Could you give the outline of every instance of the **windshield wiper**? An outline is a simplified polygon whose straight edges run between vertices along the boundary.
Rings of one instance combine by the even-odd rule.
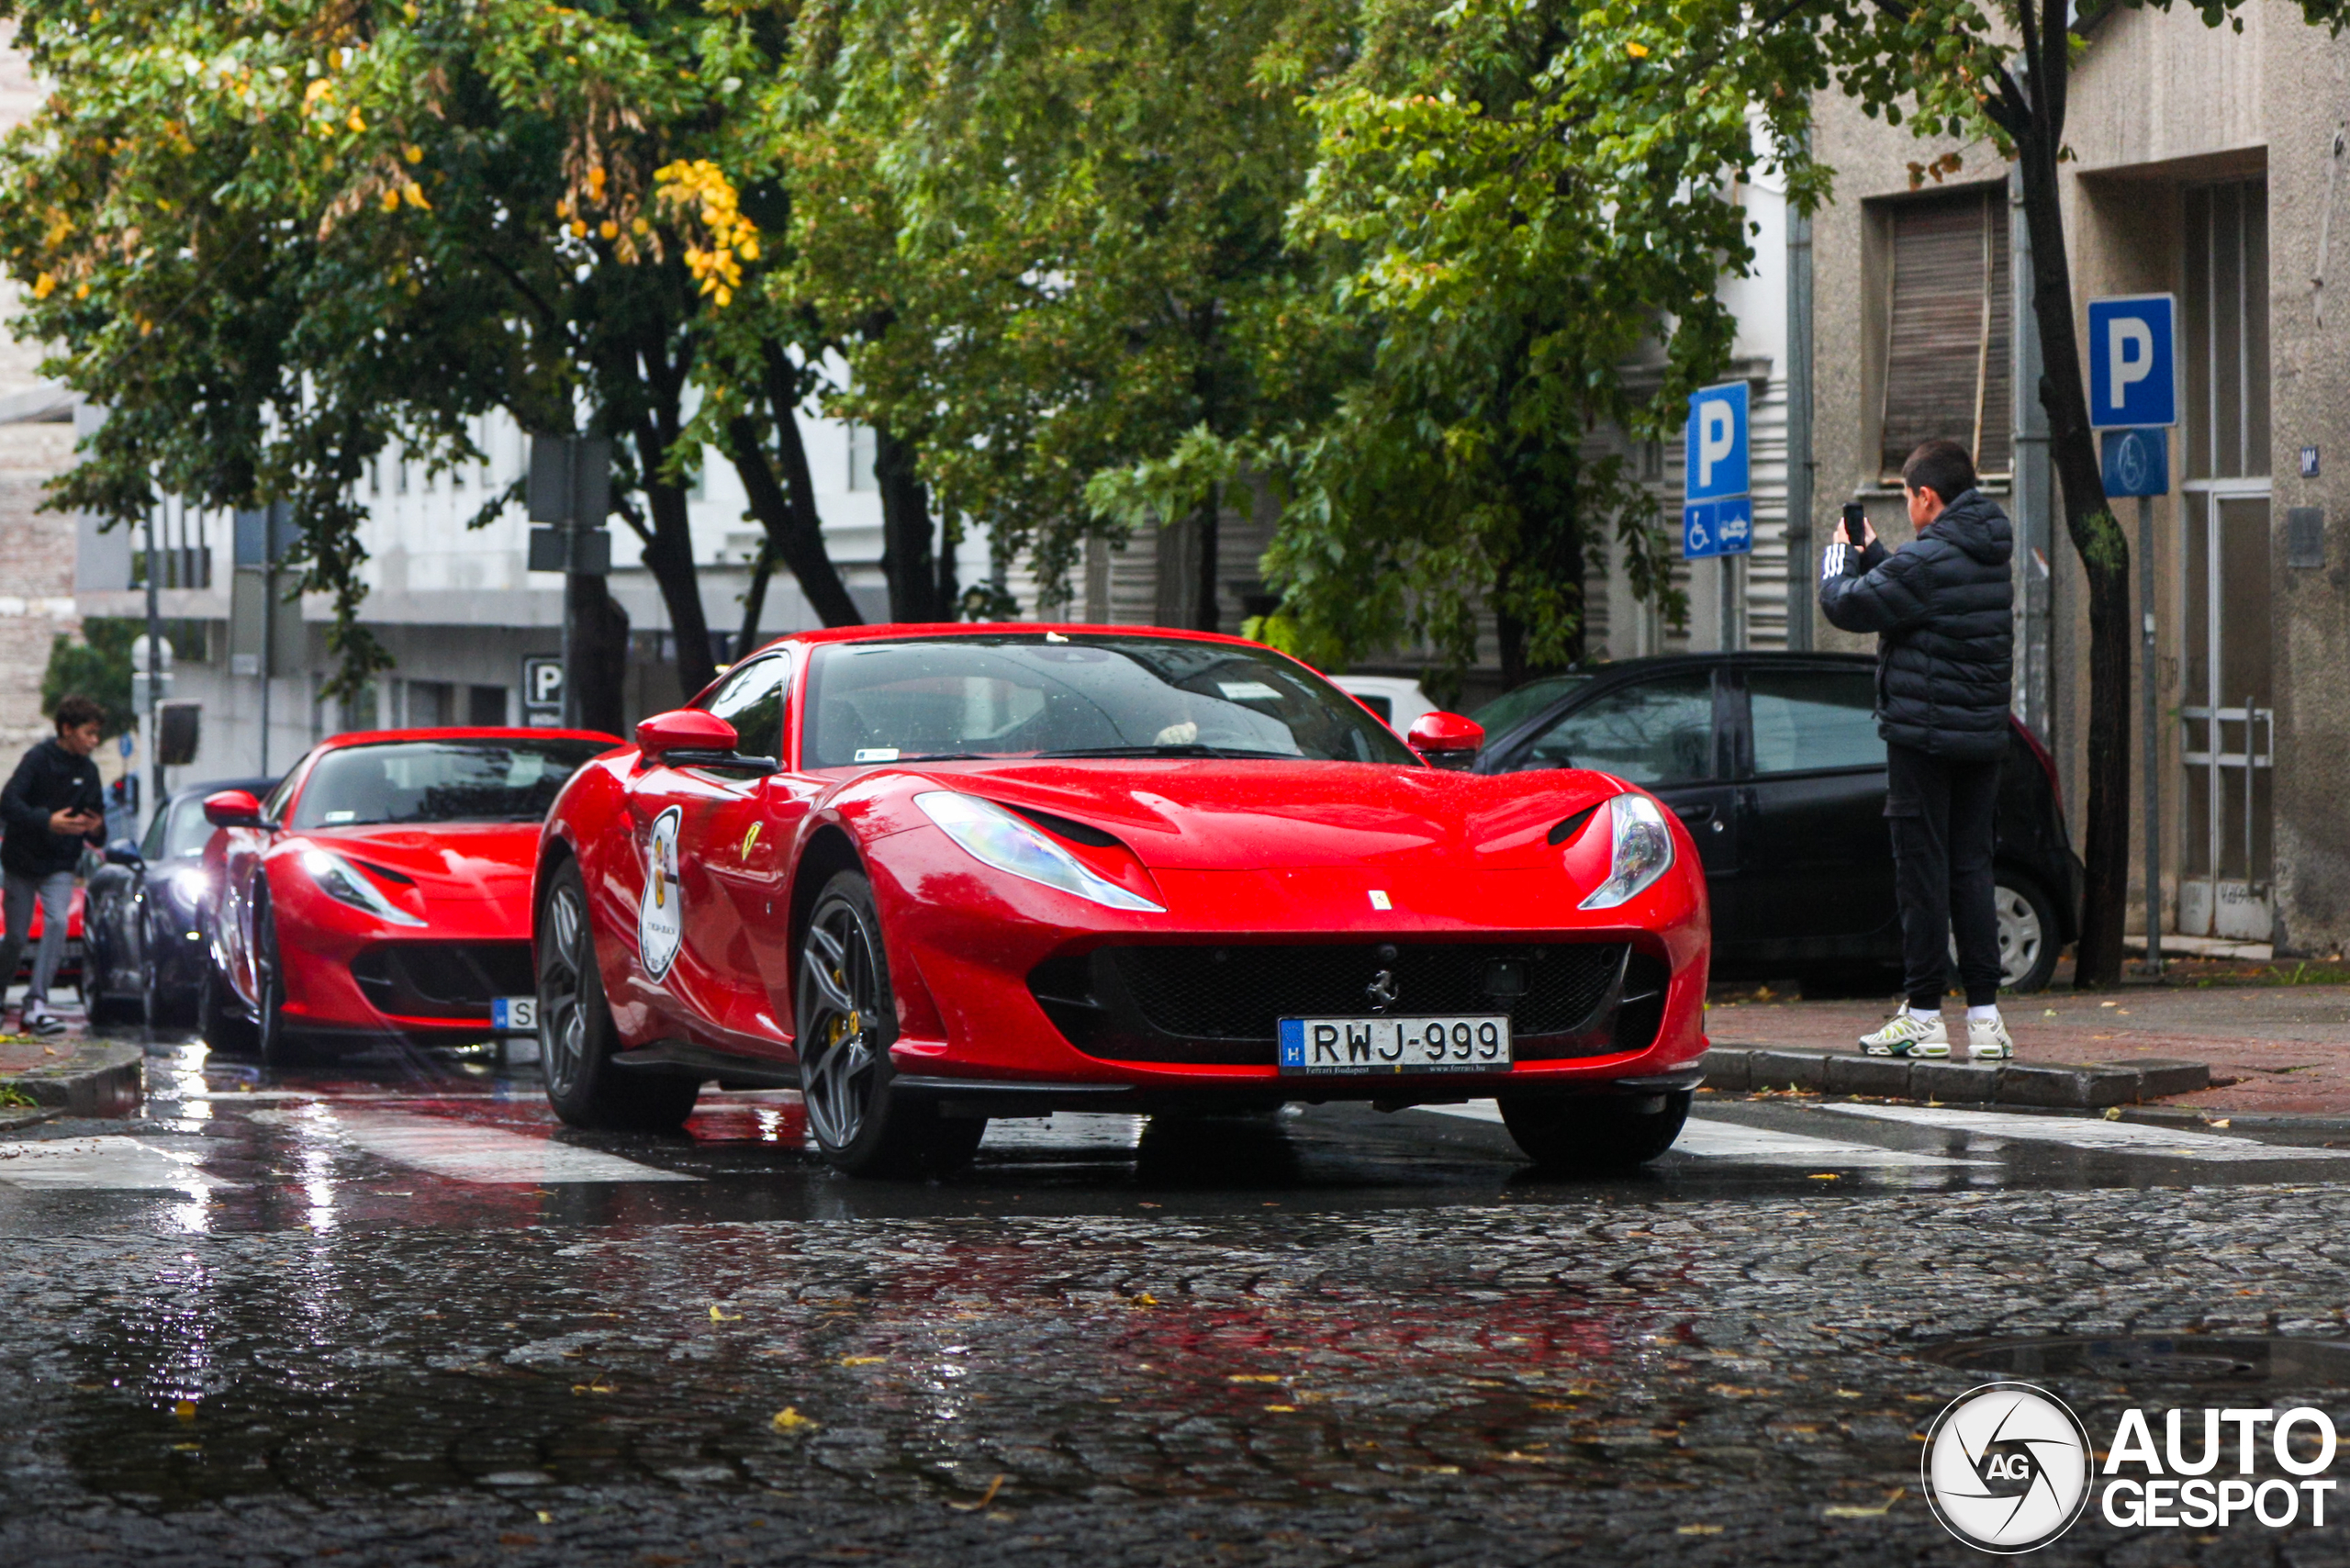
[[[890,760],[896,764],[933,762],[953,760],[1002,760],[1003,753],[994,756],[967,752],[939,752],[909,756],[901,756]]]
[[[1037,752],[1035,756],[1037,759],[1188,757],[1304,759],[1301,754],[1257,749],[1217,747],[1197,743],[1084,748]]]

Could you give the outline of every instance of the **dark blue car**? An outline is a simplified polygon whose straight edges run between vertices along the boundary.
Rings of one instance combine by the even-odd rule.
[[[207,928],[212,891],[201,856],[214,830],[203,814],[203,798],[224,790],[247,790],[261,797],[274,786],[274,779],[229,778],[187,787],[173,793],[152,818],[142,842],[117,841],[106,848],[104,863],[87,878],[84,914],[84,996],[92,1023],[145,1022],[152,1025],[192,1023],[207,962]]]

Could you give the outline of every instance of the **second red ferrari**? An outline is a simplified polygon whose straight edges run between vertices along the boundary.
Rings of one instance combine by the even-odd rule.
[[[325,741],[299,761],[264,801],[239,790],[208,797],[205,814],[218,828],[205,854],[217,892],[210,924],[212,965],[200,997],[199,1025],[213,1045],[253,1049],[274,1064],[292,1060],[311,1047],[396,1037],[478,1039],[496,1030],[529,1032],[534,991],[530,951],[530,879],[543,814],[578,767],[619,742],[593,732],[528,729],[450,729],[348,734]]]

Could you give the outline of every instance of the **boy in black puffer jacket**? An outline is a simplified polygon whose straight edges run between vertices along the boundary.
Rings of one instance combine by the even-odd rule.
[[[26,942],[37,898],[42,912],[43,928],[22,1011],[22,1028],[41,1036],[59,1034],[66,1025],[49,1011],[48,991],[64,953],[73,888],[84,845],[101,841],[105,823],[102,781],[91,756],[102,738],[103,709],[90,698],[68,695],[58,702],[54,714],[57,734],[28,750],[0,794],[0,910],[5,910],[6,932],[0,938],[0,989],[13,978]]]
[[[1966,997],[1970,1054],[1978,1060],[2009,1058],[2014,1047],[1996,1005],[2000,975],[1993,876],[1994,824],[2000,760],[2008,750],[2013,639],[2012,532],[2001,509],[1977,489],[1972,457],[1957,442],[1939,439],[1919,445],[1903,465],[1903,484],[1917,540],[1890,554],[1864,524],[1864,542],[1847,541],[1842,530],[1823,554],[1819,603],[1826,619],[1842,630],[1879,634],[1876,716],[1888,750],[1888,803],[1904,946],[1907,1002],[1894,1020],[1860,1042],[1871,1055],[1947,1057],[1951,1044],[1940,1013],[1953,927]]]

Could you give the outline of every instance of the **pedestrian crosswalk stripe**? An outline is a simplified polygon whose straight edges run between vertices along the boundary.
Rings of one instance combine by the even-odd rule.
[[[443,1118],[374,1110],[326,1112],[322,1110],[255,1112],[251,1119],[334,1137],[379,1158],[456,1180],[483,1183],[686,1182],[699,1179],[645,1165],[604,1152],[554,1142],[548,1138]]]
[[[2267,1144],[2241,1137],[2118,1121],[1965,1110],[1944,1107],[1839,1103],[1818,1107],[1834,1113],[1966,1132],[1977,1136],[2053,1143],[2089,1151],[2125,1153],[2216,1163],[2292,1161],[2350,1159],[2350,1150]]]
[[[1690,1118],[1673,1145],[1672,1153],[1704,1159],[1733,1159],[1751,1164],[1865,1169],[1885,1169],[1964,1166],[1988,1162],[1887,1148],[1879,1146],[1805,1136],[1705,1118]],[[1463,1104],[1422,1106],[1425,1111],[1494,1123],[1503,1120],[1495,1101],[1481,1100]]]
[[[232,1184],[203,1173],[196,1164],[204,1149],[195,1147],[182,1150],[118,1135],[91,1137],[0,1144],[0,1184],[27,1189],[66,1190],[173,1190],[195,1193]]]

